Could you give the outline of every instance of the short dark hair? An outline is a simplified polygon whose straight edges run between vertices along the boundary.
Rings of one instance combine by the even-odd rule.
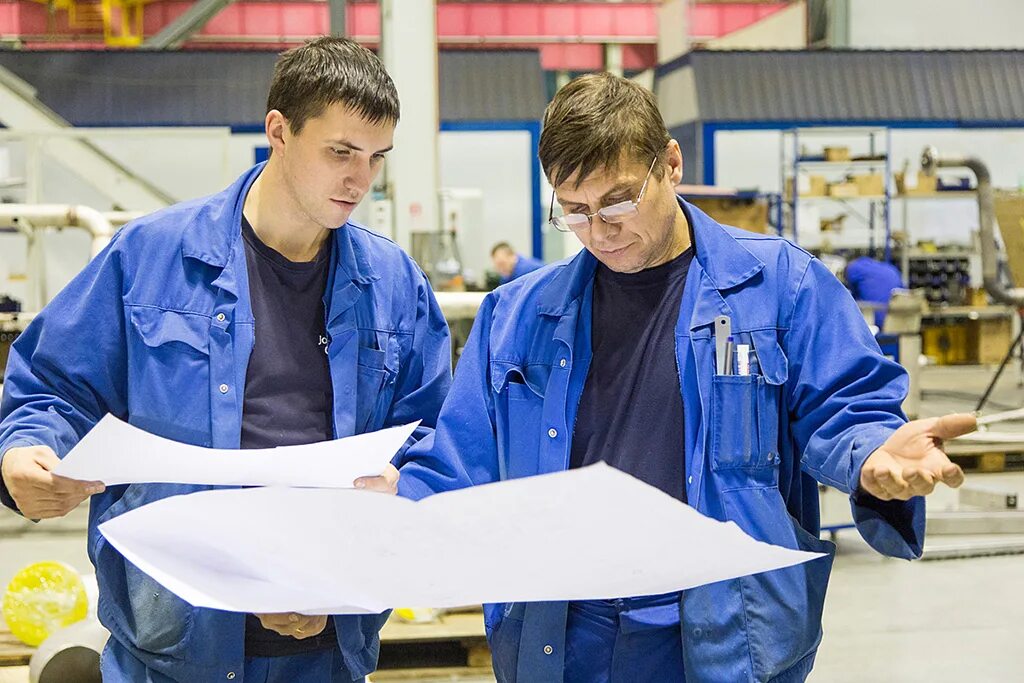
[[[495,244],[492,248],[490,253],[492,258],[498,251],[508,251],[514,253],[514,250],[508,242],[503,241]]]
[[[279,110],[288,121],[291,132],[297,135],[309,119],[319,116],[330,106],[340,102],[371,124],[386,122],[397,124],[400,113],[398,94],[391,78],[376,55],[350,39],[327,36],[321,36],[283,53],[277,60],[267,102],[267,111]]]
[[[545,172],[554,187],[559,186],[576,172],[576,187],[593,172],[602,168],[615,169],[625,160],[640,162],[647,166],[668,145],[670,138],[653,93],[630,80],[608,73],[598,73],[578,77],[559,90],[546,109],[539,144],[539,157]],[[660,178],[660,165],[656,172]]]

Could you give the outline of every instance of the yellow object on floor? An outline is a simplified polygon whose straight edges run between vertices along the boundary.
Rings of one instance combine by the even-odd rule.
[[[4,620],[13,635],[29,646],[36,647],[56,631],[84,619],[88,612],[88,601],[83,580],[75,569],[65,564],[56,562],[39,562],[28,566],[17,573],[11,581],[4,595],[2,608]]]

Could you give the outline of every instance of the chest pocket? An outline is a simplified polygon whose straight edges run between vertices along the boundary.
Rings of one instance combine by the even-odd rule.
[[[546,366],[519,366],[507,363],[493,362],[491,369],[492,388],[495,394],[496,420],[500,467],[504,478],[519,478],[538,474],[540,470],[540,451],[542,443],[545,376]]]
[[[778,342],[778,333],[774,330],[737,334],[738,344],[751,343],[757,361],[756,366],[752,363],[750,375],[714,375],[712,383],[711,419],[711,449],[713,470],[720,472],[733,470],[744,471],[764,485],[772,485],[780,462],[778,441],[779,415],[783,387],[788,377],[788,362]]]
[[[133,423],[148,431],[181,441],[203,445],[210,444],[210,316],[142,306],[130,306],[127,311],[128,324],[129,408]]]
[[[395,386],[399,368],[399,346],[395,334],[378,333],[377,348],[359,344],[357,359],[356,434],[380,429],[387,417],[395,391]]]
[[[129,312],[129,317],[133,328],[144,345],[153,349],[161,349],[165,352],[182,351],[202,355],[209,355],[209,336],[210,318],[204,315],[167,310],[157,308],[132,306]]]

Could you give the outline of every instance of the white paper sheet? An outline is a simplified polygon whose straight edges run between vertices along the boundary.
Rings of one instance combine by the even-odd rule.
[[[104,523],[99,529],[126,558],[193,605],[243,612],[347,613],[414,605],[441,607],[490,602],[596,599],[663,593],[802,563],[821,555],[785,549],[753,540],[732,523],[715,522],[655,488],[601,463],[579,470],[509,481],[441,494],[418,502],[366,491],[263,488],[204,492],[157,501]]]
[[[335,440],[306,445],[247,450],[213,449],[175,442],[143,431],[108,414],[68,453],[55,470],[57,475],[85,481],[101,481],[107,485],[139,483],[165,483],[246,486],[281,486],[335,488],[350,488],[357,477],[379,475],[420,423],[412,424]]]

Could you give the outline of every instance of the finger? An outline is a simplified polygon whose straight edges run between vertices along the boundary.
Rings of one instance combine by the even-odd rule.
[[[362,477],[354,481],[355,488],[379,492],[390,493],[394,491],[395,484],[390,481],[384,476],[378,476],[374,477]]]
[[[918,468],[905,468],[902,475],[908,486],[911,494],[915,496],[922,496],[930,494],[934,490],[935,484],[935,478],[931,472]]]
[[[930,432],[936,437],[943,440],[955,438],[976,431],[977,427],[977,417],[971,414],[960,413],[956,414],[949,414],[937,419]]]
[[[864,468],[862,472],[861,484],[864,491],[876,498],[883,500],[890,500],[890,497],[878,482],[872,468]]]
[[[965,479],[964,473],[961,467],[953,463],[949,463],[943,467],[941,474],[943,483],[952,488],[956,488],[962,485]]]
[[[880,486],[893,498],[903,498],[906,494],[907,487],[906,483],[899,474],[887,468],[883,468],[875,472],[876,478]]]
[[[266,628],[275,630],[279,628],[289,627],[293,623],[289,618],[289,613],[263,613],[256,615],[264,626]]]
[[[301,640],[318,635],[323,631],[326,625],[326,619],[319,616],[307,617],[292,629],[295,637]]]
[[[298,623],[298,627],[303,629],[306,632],[314,632],[319,633],[327,625],[326,617],[321,615],[312,615],[308,616],[304,616],[303,620]]]
[[[84,498],[97,493],[101,493],[105,488],[104,483],[97,481],[82,481],[68,478],[57,475],[51,475],[54,489],[59,493],[73,495],[80,495]]]
[[[51,450],[46,448],[37,450],[33,456],[34,461],[41,467],[48,472],[52,472],[60,463],[60,458]]]

